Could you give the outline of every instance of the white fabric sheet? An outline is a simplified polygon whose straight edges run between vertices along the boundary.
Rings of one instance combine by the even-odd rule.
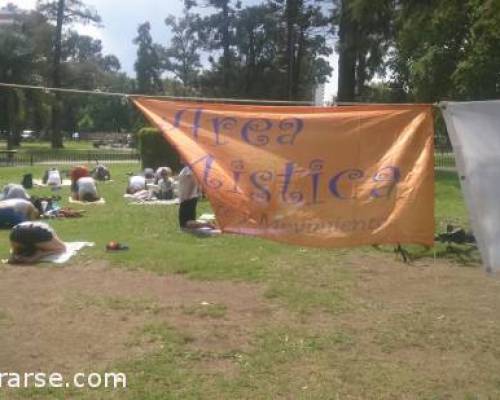
[[[484,266],[488,272],[500,272],[500,100],[494,101],[464,102],[445,102],[440,104],[444,116],[455,155],[458,172],[468,211],[472,228],[478,244]]]

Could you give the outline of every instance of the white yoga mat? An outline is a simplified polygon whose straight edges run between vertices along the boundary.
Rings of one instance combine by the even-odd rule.
[[[42,179],[33,179],[33,185],[36,187],[58,187],[58,186],[44,184],[42,181]],[[62,183],[59,187],[67,187],[71,186],[71,180],[67,179],[63,179]]]
[[[66,247],[66,251],[64,253],[51,255],[45,257],[39,260],[41,262],[49,262],[53,263],[60,264],[64,263],[68,261],[79,251],[85,247],[92,247],[96,244],[92,242],[65,242]]]
[[[203,213],[198,219],[197,217],[197,221],[202,222],[214,222],[216,219],[214,214],[208,213]]]
[[[88,205],[101,204],[105,204],[106,202],[104,198],[102,196],[99,200],[92,202],[86,202],[74,199],[70,196],[68,199],[68,202],[73,204]]]
[[[163,206],[174,205],[179,204],[179,200],[178,198],[169,200],[160,200],[156,199],[152,200],[148,199],[142,199],[129,194],[124,194],[124,198],[128,200],[129,204],[142,205],[165,205]]]

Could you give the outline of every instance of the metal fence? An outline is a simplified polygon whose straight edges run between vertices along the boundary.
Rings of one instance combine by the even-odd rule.
[[[0,166],[52,165],[60,165],[80,163],[93,163],[97,161],[110,164],[125,163],[140,163],[141,160],[139,152],[114,152],[92,151],[65,151],[61,152],[55,151],[44,152],[14,153],[0,153]],[[451,146],[435,146],[435,168],[440,169],[455,169],[455,160],[453,151]]]
[[[435,168],[440,169],[455,169],[456,165],[455,164],[455,157],[451,145],[440,145],[435,147]]]
[[[139,152],[114,152],[90,151],[56,151],[40,152],[0,153],[0,166],[14,166],[37,165],[61,165],[68,164],[102,162],[110,164],[125,163],[139,163],[141,159]]]

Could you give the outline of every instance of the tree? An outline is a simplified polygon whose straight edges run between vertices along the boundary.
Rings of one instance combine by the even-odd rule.
[[[80,0],[67,0],[47,1],[39,0],[37,7],[38,11],[47,16],[48,20],[55,20],[56,24],[54,44],[53,64],[52,75],[52,83],[54,87],[61,87],[61,64],[62,42],[62,29],[64,24],[79,23],[100,23],[100,17],[93,9],[89,8]],[[51,139],[53,148],[63,148],[60,120],[60,104],[61,100],[59,92],[56,92],[52,110],[52,134]]]
[[[199,15],[191,13],[185,7],[183,17],[178,19],[171,15],[165,19],[165,23],[171,30],[173,34],[170,45],[165,52],[166,58],[165,69],[172,72],[176,78],[180,80],[186,88],[194,87],[201,67],[199,51],[202,45],[202,41],[200,37],[199,28],[201,21]]]
[[[432,102],[451,97],[464,100],[496,98],[500,95],[500,50],[498,45],[500,38],[500,2],[490,0],[459,0],[415,2],[408,0],[401,0],[396,19],[397,30],[395,51],[391,60],[391,65],[396,81],[401,83],[415,100]]]
[[[23,83],[30,83],[33,72],[33,62],[35,55],[35,51],[29,38],[23,31],[22,21],[18,21],[15,25],[8,28],[0,29],[0,82]],[[20,144],[20,132],[26,116],[25,107],[25,95],[21,90],[15,89],[8,89],[0,91],[0,105],[1,109],[7,111],[0,114],[0,130],[7,130],[7,145],[9,149]]]
[[[137,84],[137,88],[140,93],[149,94],[154,94],[162,92],[163,88],[161,80],[161,76],[163,69],[162,54],[164,54],[164,50],[157,44],[153,43],[153,41],[150,32],[151,27],[149,22],[146,22],[138,26],[138,35],[132,42],[138,46],[136,63],[134,65],[136,73]]]
[[[287,74],[286,85],[286,96],[289,100],[310,99],[314,85],[318,83],[324,83],[331,73],[331,69],[324,57],[328,57],[332,52],[331,48],[327,45],[328,29],[329,20],[323,13],[320,0],[309,1],[305,0],[275,0],[270,2],[278,11],[277,18],[285,22],[283,29],[286,42],[282,49],[282,62]]]
[[[338,90],[337,101],[354,101],[360,99],[364,96],[367,84],[377,73],[384,75],[386,65],[384,59],[393,41],[393,27],[395,4],[395,0],[334,0],[333,22],[338,31],[338,37],[337,50],[339,54],[338,72]]]

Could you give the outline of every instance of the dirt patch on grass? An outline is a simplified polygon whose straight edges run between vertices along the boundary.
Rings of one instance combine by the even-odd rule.
[[[500,398],[500,348],[500,281],[489,277],[478,267],[462,267],[446,262],[421,261],[408,266],[386,254],[354,251],[327,262],[306,259],[272,266],[275,272],[265,284],[195,281],[179,276],[160,276],[139,271],[126,271],[100,264],[55,268],[0,267],[0,371],[59,371],[65,373],[83,370],[98,370],[126,359],[137,360],[145,353],[156,352],[163,357],[144,357],[144,364],[132,368],[138,381],[153,376],[145,385],[153,385],[165,378],[162,374],[183,371],[177,388],[181,394],[194,381],[211,391],[207,398],[270,398],[299,398],[324,398],[324,393],[332,393],[341,398],[361,399],[476,398]],[[158,391],[163,393],[164,385],[159,383]],[[148,376],[141,375],[145,367]]]
[[[163,276],[137,271],[126,271],[95,263],[91,265],[63,268],[17,267],[4,267],[0,269],[0,333],[2,340],[0,347],[0,371],[45,371],[72,372],[82,370],[96,370],[118,360],[134,358],[154,349],[157,344],[153,339],[144,341],[143,328],[152,323],[170,326],[186,335],[189,345],[207,351],[219,351],[245,347],[254,328],[273,313],[272,308],[263,302],[262,288],[253,284],[225,282],[204,282],[188,280],[180,276]]]
[[[323,336],[335,330],[342,332],[350,338],[348,345],[334,355],[342,368],[334,368],[342,382],[340,393],[345,395],[354,393],[363,398],[463,398],[469,395],[473,398],[496,398],[500,393],[500,380],[497,372],[500,367],[500,351],[497,344],[500,334],[500,280],[487,276],[479,266],[465,267],[446,262],[420,261],[408,266],[383,253],[348,257],[354,273],[351,310],[336,317],[316,315],[315,324]]]

